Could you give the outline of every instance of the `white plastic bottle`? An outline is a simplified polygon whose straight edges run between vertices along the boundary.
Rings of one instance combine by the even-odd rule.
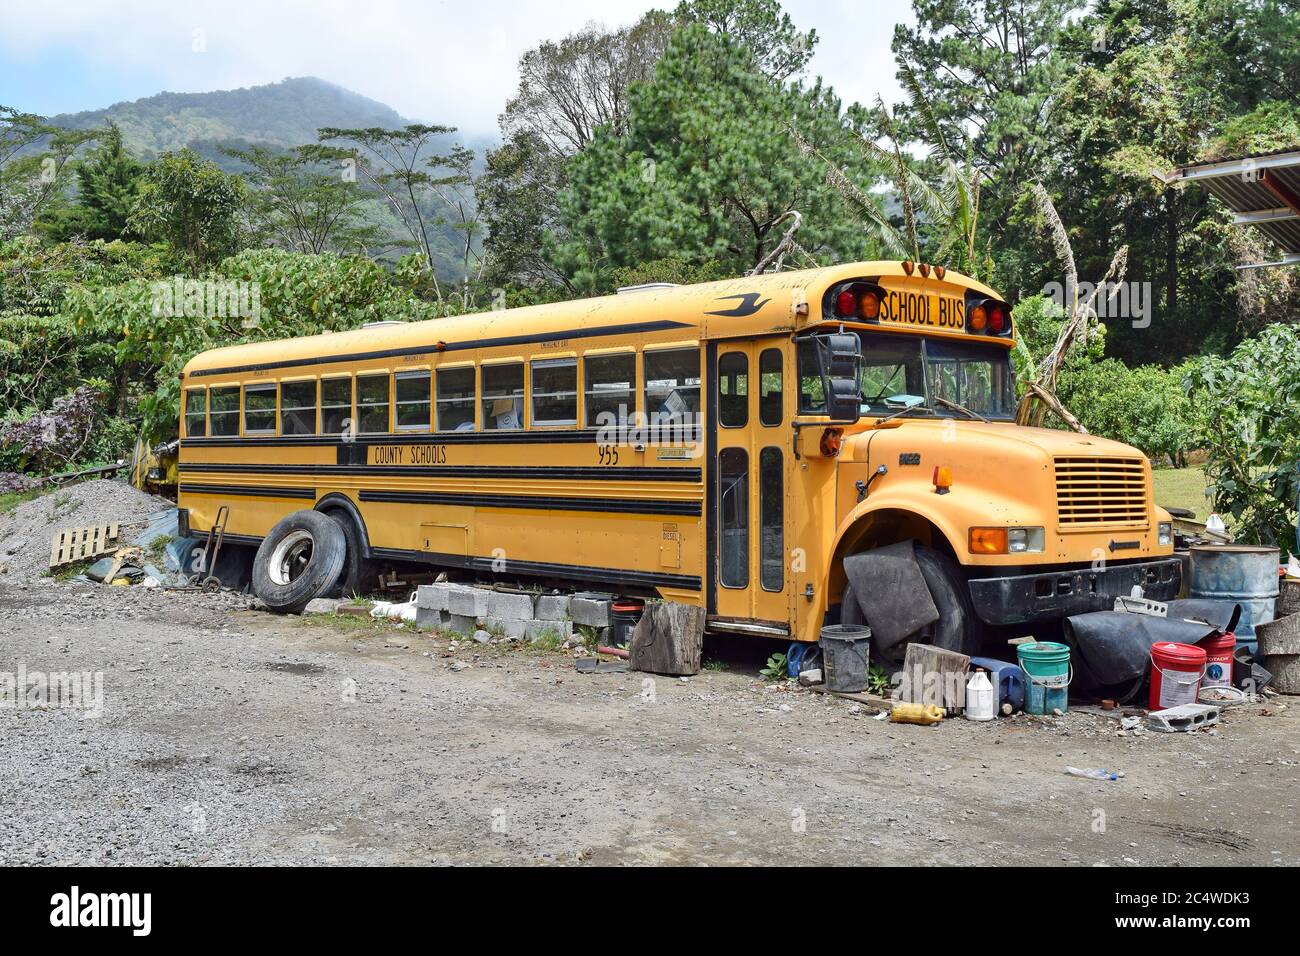
[[[977,668],[969,680],[966,689],[965,715],[967,719],[978,721],[986,721],[994,719],[997,708],[996,693],[983,668]]]

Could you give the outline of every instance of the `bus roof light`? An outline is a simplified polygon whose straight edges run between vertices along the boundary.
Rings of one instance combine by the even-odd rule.
[[[970,331],[977,333],[983,332],[988,324],[988,313],[985,305],[982,303],[975,306],[970,312],[967,318],[967,325]]]
[[[925,263],[919,263],[919,270],[922,276],[928,278],[929,276],[931,267]]]
[[[913,274],[915,266],[913,262],[909,260],[901,262],[903,270],[909,277]]]
[[[1006,306],[1004,303],[996,302],[991,304],[988,310],[988,330],[990,334],[1002,334],[1009,326]]]
[[[946,267],[942,266],[935,266],[934,269],[936,278],[940,280],[944,280],[946,273]]]
[[[868,289],[862,294],[859,308],[862,318],[870,320],[874,320],[879,317],[881,302],[881,295],[876,289]]]

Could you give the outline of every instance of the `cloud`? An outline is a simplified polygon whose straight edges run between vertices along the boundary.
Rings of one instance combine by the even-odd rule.
[[[193,92],[259,85],[292,76],[315,75],[382,102],[409,118],[458,126],[470,136],[494,133],[497,115],[515,88],[517,57],[544,39],[560,37],[593,21],[613,28],[633,22],[649,7],[676,5],[635,0],[563,0],[546,4],[503,0],[347,0],[227,0],[223,3],[130,1],[109,4],[88,0],[60,0],[56,3],[8,3],[0,13],[0,54],[10,75],[25,69],[55,71],[73,61],[78,75],[105,75],[104,90],[133,89],[139,97],[163,90]],[[801,28],[816,27],[822,38],[812,70],[825,76],[846,100],[872,101],[878,89],[897,96],[888,44],[894,20],[908,10],[907,0],[789,0],[787,7]],[[99,87],[76,90],[79,110],[104,107]],[[45,112],[39,104],[20,104]]]

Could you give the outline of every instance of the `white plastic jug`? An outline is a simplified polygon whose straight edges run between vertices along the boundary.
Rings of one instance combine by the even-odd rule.
[[[967,683],[966,691],[965,718],[976,721],[985,721],[995,719],[997,706],[995,689],[982,668],[977,668]]]

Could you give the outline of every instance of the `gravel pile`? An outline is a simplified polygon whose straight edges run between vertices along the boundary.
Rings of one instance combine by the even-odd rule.
[[[119,542],[125,543],[144,526],[148,515],[172,506],[171,502],[140,491],[124,482],[99,479],[50,492],[0,515],[0,568],[5,570],[0,582],[30,581],[48,570],[52,536],[58,531],[117,521],[119,525]]]

